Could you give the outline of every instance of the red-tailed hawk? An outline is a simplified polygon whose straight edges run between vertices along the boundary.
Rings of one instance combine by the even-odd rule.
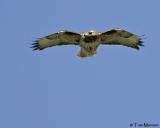
[[[95,55],[97,49],[100,44],[107,45],[121,45],[137,49],[139,49],[139,46],[143,46],[142,41],[140,37],[132,33],[126,31],[122,29],[116,28],[118,29],[114,29],[104,32],[97,32],[93,30],[92,30],[88,32],[82,32],[78,33],[69,31],[61,31],[36,40],[33,44],[32,48],[35,48],[32,50],[42,50],[46,48],[54,46],[69,45],[76,45],[81,47],[80,51],[77,54],[77,56],[82,57],[86,57]]]

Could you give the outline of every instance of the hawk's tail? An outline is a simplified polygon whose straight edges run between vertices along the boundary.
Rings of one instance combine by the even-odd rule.
[[[81,48],[79,52],[77,54],[78,57],[87,57],[92,56],[96,54],[96,51],[88,51],[83,48]]]

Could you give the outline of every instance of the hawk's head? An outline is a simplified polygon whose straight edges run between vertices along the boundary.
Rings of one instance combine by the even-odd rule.
[[[98,38],[98,36],[102,33],[98,32],[94,31],[95,30],[91,30],[87,32],[84,32],[80,33],[82,38],[84,42],[88,43],[91,42],[95,42]]]
[[[94,31],[96,30],[91,30],[88,32],[84,32],[84,36],[95,36],[100,34],[101,33]]]
[[[82,37],[83,38],[91,36],[97,36],[101,34],[100,32],[97,32],[93,30],[91,30],[87,32],[82,32],[80,33]]]

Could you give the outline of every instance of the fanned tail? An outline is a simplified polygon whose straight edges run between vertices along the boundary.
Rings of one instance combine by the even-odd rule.
[[[88,51],[83,48],[81,48],[79,52],[77,54],[78,57],[87,57],[92,56],[96,54],[96,51]]]

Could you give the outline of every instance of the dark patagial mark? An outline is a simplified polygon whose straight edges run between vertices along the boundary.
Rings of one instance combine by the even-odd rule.
[[[63,32],[68,35],[80,35],[80,34],[73,32],[67,31]]]

